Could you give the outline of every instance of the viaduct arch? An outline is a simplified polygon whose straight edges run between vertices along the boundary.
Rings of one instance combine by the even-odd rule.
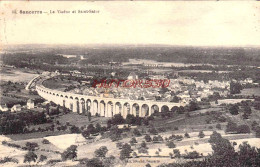
[[[85,114],[89,112],[93,115],[97,113],[101,116],[108,117],[112,117],[113,115],[121,113],[121,115],[126,119],[127,114],[131,114],[142,117],[150,116],[152,113],[157,112],[165,111],[165,108],[170,109],[175,106],[185,106],[181,103],[163,102],[154,101],[146,100],[148,101],[138,100],[121,99],[113,98],[107,98],[103,97],[91,96],[76,94],[50,89],[45,87],[41,84],[36,85],[36,90],[41,97],[47,100],[55,103],[65,107],[75,112]]]

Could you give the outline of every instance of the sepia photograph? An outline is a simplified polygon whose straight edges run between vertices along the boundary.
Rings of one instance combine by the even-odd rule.
[[[260,3],[249,1],[129,1],[47,1],[0,1],[0,167],[175,167],[260,167]]]

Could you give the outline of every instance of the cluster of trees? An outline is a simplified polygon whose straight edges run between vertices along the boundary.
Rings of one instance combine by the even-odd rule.
[[[199,81],[203,80],[205,84],[206,83],[210,80],[227,81],[229,81],[233,79],[240,81],[240,80],[244,80],[247,78],[252,78],[254,82],[259,82],[260,79],[258,75],[257,74],[259,73],[257,68],[246,68],[246,67],[242,70],[243,69],[239,70],[232,69],[234,70],[227,70],[233,72],[225,73],[218,73],[214,71],[210,73],[202,72],[179,72],[178,74],[181,76],[186,76],[194,79],[198,81]],[[247,87],[247,85],[244,86],[234,85],[235,86],[234,88],[232,84],[232,93],[236,94],[237,93],[244,87]]]
[[[260,138],[260,129],[259,122],[258,124],[255,120],[253,123],[252,121],[251,127],[253,131],[255,131],[257,139],[258,138]]]
[[[207,124],[209,124],[219,122],[226,122],[227,120],[227,119],[223,114],[223,113],[216,111],[209,111],[211,112],[201,113],[200,112],[200,116],[207,115],[207,116],[206,120],[205,120]]]
[[[242,117],[243,115],[243,119],[248,119],[249,117],[252,113],[251,107],[249,107],[253,104],[251,102],[243,101],[241,103],[233,104],[232,103],[229,107],[229,112],[233,115],[238,115],[240,111],[241,112],[243,113]]]
[[[89,138],[92,133],[92,135],[95,134],[104,132],[108,129],[107,128],[103,126],[103,127],[98,123],[94,126],[93,124],[89,124],[87,127],[87,129],[82,132],[82,134],[85,138]]]
[[[126,143],[123,145],[122,144],[122,148],[120,152],[120,159],[123,160],[130,157],[131,153],[133,150],[132,150],[130,145]]]
[[[19,161],[15,158],[7,157],[5,157],[0,160],[0,164],[2,164],[10,162],[15,163],[19,163]]]
[[[187,159],[196,159],[201,157],[199,153],[197,151],[193,151],[191,152],[187,152],[185,156],[184,154],[184,158]]]
[[[209,167],[222,166],[259,166],[260,160],[260,149],[251,146],[246,142],[238,146],[239,150],[235,152],[234,145],[237,143],[232,143],[228,140],[223,138],[220,134],[214,131],[209,140],[213,150],[213,154],[205,157],[203,160],[199,161],[189,161],[185,163],[180,164],[176,163],[167,164],[159,165],[159,167],[191,167],[189,166],[198,167],[205,166]],[[200,157],[198,153],[196,152],[191,152],[189,158],[198,158]]]
[[[26,132],[26,127],[30,125],[35,125],[42,124],[47,122],[47,119],[44,113],[42,112],[24,111],[26,112],[12,113],[5,112],[1,114],[0,115],[0,134],[15,134],[22,133]]]
[[[40,162],[46,161],[47,160],[47,156],[43,155],[40,155],[39,159],[37,154],[35,154],[34,149],[29,149],[29,150],[24,156],[24,163],[28,163],[30,164],[31,162],[35,162],[37,161],[37,163]],[[68,160],[73,160],[77,158],[77,147],[76,145],[72,145],[66,149],[62,154],[61,152],[61,157],[63,161]],[[31,147],[33,143],[29,143],[30,147]],[[52,163],[52,161],[49,161],[49,163]],[[38,161],[36,160],[38,159]],[[58,161],[60,161],[59,159]]]
[[[77,146],[76,145],[72,145],[66,149],[61,155],[62,160],[71,160],[77,158]]]
[[[154,138],[151,138],[151,136],[147,134],[147,135],[144,136],[145,141],[148,142],[155,142],[153,143],[163,142],[164,140],[161,135],[156,135],[152,137]]]
[[[186,111],[184,107],[183,106],[177,107],[179,106],[174,106],[171,110],[171,112],[179,114],[182,114]]]
[[[226,127],[226,132],[233,133],[250,133],[250,128],[249,126],[244,124],[245,125],[238,125],[235,123],[231,121],[229,121]]]
[[[143,141],[140,145],[140,147],[138,147],[138,153],[148,154],[148,149],[147,145],[145,141]]]
[[[61,64],[65,64],[68,63],[67,58],[66,58],[62,56],[53,54],[45,53],[38,53],[41,55],[35,54],[20,53],[17,53],[13,54],[6,54],[2,55],[2,59],[3,63],[8,65],[12,65],[19,68],[23,68],[26,67],[34,69],[40,69],[45,70],[49,68],[46,68],[47,64],[50,65],[55,65],[55,63]]]
[[[5,94],[9,92],[14,92],[12,91],[17,92],[21,92],[21,90],[25,88],[25,84],[23,83],[14,82],[10,81],[6,82],[5,81],[1,81],[0,87],[3,94]]]
[[[165,144],[170,148],[175,148],[176,147],[176,143],[175,145],[173,141],[170,141]]]
[[[116,157],[112,156],[107,157],[106,155],[108,151],[107,147],[105,146],[101,146],[101,147],[95,150],[94,155],[95,157],[90,159],[86,158],[79,160],[82,165],[90,167],[98,167],[113,166],[115,163],[115,158]]]
[[[149,125],[149,121],[152,120],[153,120],[153,116],[147,117],[148,118],[144,118],[137,116],[133,116],[135,115],[129,114],[127,115],[126,119],[123,118],[121,114],[115,114],[112,118],[107,121],[107,127],[109,128],[114,125],[126,124],[133,125]]]
[[[200,108],[198,104],[199,103],[197,103],[193,101],[191,101],[186,107],[180,106],[181,107],[175,106],[173,107],[169,110],[165,110],[163,113],[163,111],[160,113],[157,112],[156,114],[156,112],[152,115],[156,116],[161,115],[161,117],[170,117],[174,116],[170,113],[184,114],[183,113],[192,111],[199,110]]]
[[[121,133],[122,135],[123,131],[123,130],[118,128],[116,125],[114,126],[112,126],[109,131],[109,136],[112,141],[117,141],[121,139],[122,139]]]
[[[25,146],[22,146],[14,143],[10,143],[6,141],[2,141],[3,146],[4,145],[7,145],[9,147],[13,147],[19,149],[25,150],[34,151],[38,149],[39,149],[39,145],[35,142],[26,142]]]
[[[231,108],[230,106],[229,110],[232,115],[238,115],[239,113],[239,109],[238,105],[231,105]]]
[[[242,89],[242,85],[240,83],[236,82],[231,82],[230,85],[230,93],[233,94],[239,94],[240,93]]]
[[[175,140],[180,141],[184,138],[183,137],[182,135],[176,135],[172,134],[172,135],[168,137],[168,140]]]

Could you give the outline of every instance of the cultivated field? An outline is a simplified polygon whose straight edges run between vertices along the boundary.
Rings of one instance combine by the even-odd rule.
[[[116,142],[113,142],[109,139],[100,139],[100,135],[96,137],[95,142],[88,141],[81,136],[81,134],[64,134],[66,135],[52,136],[48,137],[25,140],[16,141],[12,141],[8,138],[1,136],[1,141],[6,140],[10,143],[16,144],[24,147],[26,142],[35,142],[39,145],[39,149],[34,152],[38,155],[44,155],[48,157],[48,160],[53,159],[60,159],[60,154],[57,152],[62,152],[71,145],[78,145],[78,155],[77,159],[88,158],[94,158],[94,151],[102,146],[106,146],[109,150],[107,156],[112,155],[119,158],[120,150],[116,146]],[[136,146],[132,146],[133,151],[136,152],[139,157],[137,158],[130,158],[128,161],[127,166],[129,167],[138,165],[145,166],[145,164],[149,163],[153,166],[156,166],[162,163],[168,163],[178,161],[188,161],[183,159],[172,159],[169,157],[169,153],[173,153],[173,149],[167,147],[166,142],[158,143],[147,142],[148,154],[138,153],[137,149],[142,141],[144,141],[144,136],[136,137],[138,142]],[[212,131],[204,131],[205,137],[202,139],[198,137],[198,132],[194,132],[190,133],[190,138],[185,138],[181,141],[175,141],[176,147],[175,149],[179,149],[181,154],[185,154],[187,152],[196,151],[205,155],[212,153],[211,145],[207,141],[212,133]],[[229,134],[227,135],[222,131],[218,131],[223,137],[228,139],[239,144],[234,148],[237,149],[242,142],[246,141],[252,146],[260,147],[260,138],[248,138],[254,136],[252,135]],[[18,159],[21,165],[23,161],[23,157],[27,152],[19,149],[11,148],[6,146],[0,145],[0,157],[3,158],[3,156],[9,155],[11,157]],[[57,164],[57,166],[67,165],[65,166],[72,166],[80,162],[76,162],[67,161]],[[172,134],[172,132],[162,133],[161,135],[163,138],[168,137]],[[51,144],[42,144],[42,141],[44,138],[49,140]],[[119,142],[129,143],[130,138],[125,138]],[[119,166],[123,166],[127,165],[125,164],[120,163]],[[160,149],[159,155],[155,154]],[[182,133],[178,133],[178,135],[185,135]],[[16,164],[12,164],[12,166],[16,166]]]

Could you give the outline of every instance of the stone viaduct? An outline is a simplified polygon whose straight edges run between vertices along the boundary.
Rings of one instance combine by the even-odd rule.
[[[121,113],[121,114],[125,119],[128,114],[132,114],[136,116],[143,117],[149,116],[156,111],[160,112],[164,109],[171,110],[172,107],[177,106],[184,106],[184,104],[178,103],[167,102],[163,102],[143,100],[133,100],[113,98],[100,97],[77,94],[50,89],[45,87],[42,84],[36,85],[36,90],[40,96],[47,100],[55,103],[65,107],[75,112],[85,114],[89,111],[93,116],[97,113],[101,116],[108,117],[112,117],[113,115]]]

